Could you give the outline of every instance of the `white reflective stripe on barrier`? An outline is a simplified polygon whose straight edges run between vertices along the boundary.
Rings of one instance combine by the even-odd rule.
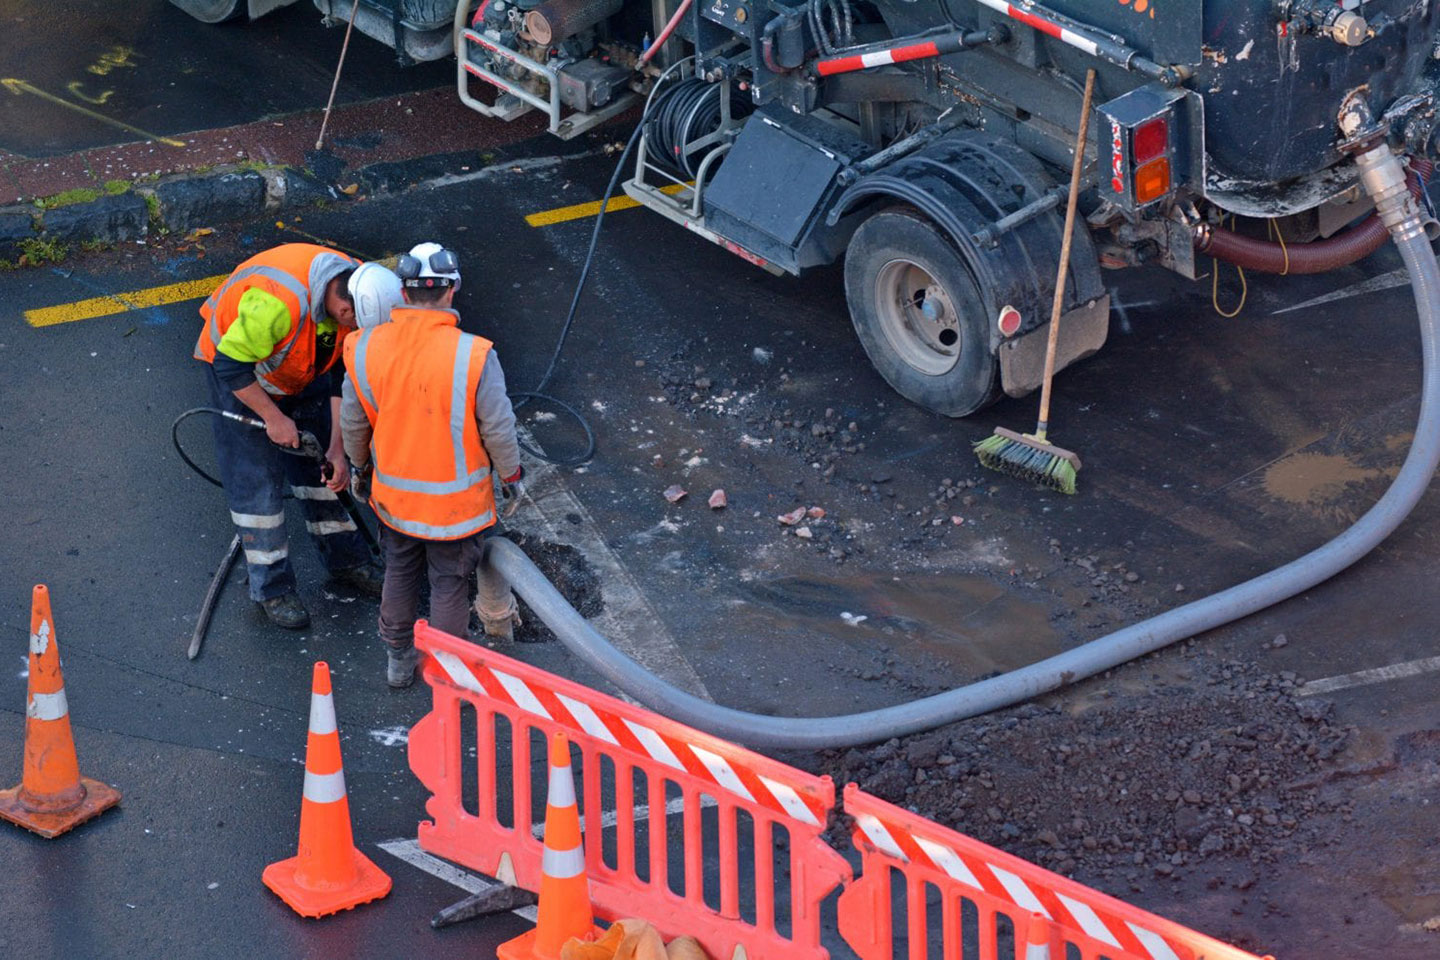
[[[748,800],[755,800],[754,796],[740,779],[731,765],[723,757],[697,746],[692,746],[691,750],[704,764],[719,785]]]
[[[673,768],[683,770],[684,766],[672,750],[656,732],[627,718],[624,722],[652,758]]]
[[[563,767],[552,767],[549,772],[547,803],[551,806],[559,808],[573,807],[577,805],[572,771],[570,765]]]
[[[43,655],[48,648],[51,634],[51,629],[48,621],[42,620],[38,631],[30,633],[29,647],[30,653],[36,655]]]
[[[346,788],[343,770],[328,774],[317,774],[307,770],[304,779],[303,795],[306,800],[318,803],[331,803],[346,798]]]
[[[990,868],[992,873],[1002,884],[1013,902],[1028,912],[1041,914],[1048,919],[1054,919],[1027,884],[1018,876],[991,863]]]
[[[1086,935],[1096,940],[1117,948],[1122,946],[1109,929],[1088,905],[1057,892],[1056,896],[1076,920]]]
[[[353,521],[347,518],[343,520],[307,521],[306,526],[308,533],[321,536],[347,532],[357,531],[357,527]]]
[[[309,733],[320,735],[335,733],[337,729],[336,717],[332,694],[312,694],[309,723]]]
[[[909,857],[905,854],[888,830],[878,819],[872,816],[863,814],[855,817],[856,822],[872,842],[883,852],[887,855],[903,861],[909,861]]]
[[[285,517],[283,512],[270,515],[263,515],[240,513],[232,510],[230,513],[233,523],[237,526],[253,529],[272,529],[280,527],[284,524]]]
[[[484,695],[485,691],[469,668],[457,657],[447,651],[433,650],[432,655],[445,671],[452,681],[464,689]]]
[[[292,486],[292,492],[295,498],[300,500],[333,501],[338,499],[337,494],[327,487]]]
[[[557,698],[567,709],[586,733],[610,744],[618,746],[618,741],[613,734],[605,724],[588,705],[562,694],[556,693]]]
[[[951,849],[928,839],[920,837],[915,837],[916,842],[929,857],[951,878],[978,890],[984,890],[978,879],[960,857]]]
[[[27,705],[26,715],[31,718],[48,721],[57,720],[68,716],[68,706],[65,692],[63,688],[55,693],[36,693],[32,695]]]
[[[794,789],[788,785],[757,774],[760,780],[789,815],[799,821],[815,826],[819,826],[820,822]]]
[[[270,565],[288,558],[288,545],[269,551],[245,549],[244,552],[247,563],[262,565]]]
[[[499,681],[514,700],[516,705],[529,712],[548,719],[553,719],[550,714],[526,684],[518,678],[502,671],[491,668],[491,672]]]
[[[543,853],[542,870],[544,875],[557,879],[565,879],[574,877],[583,873],[585,869],[585,860],[583,846],[578,846],[569,850],[558,851],[546,846]]]
[[[1141,943],[1154,960],[1179,960],[1178,956],[1162,937],[1155,933],[1130,921],[1126,921],[1126,925]]]

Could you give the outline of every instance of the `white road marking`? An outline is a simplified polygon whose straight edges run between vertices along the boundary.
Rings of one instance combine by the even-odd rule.
[[[591,514],[567,487],[561,470],[527,457],[527,495],[507,525],[553,542],[574,545],[596,569],[605,607],[592,621],[596,629],[634,660],[668,682],[705,699],[713,698],[632,576],[602,536]],[[542,450],[526,430],[520,431],[529,445]],[[580,523],[572,523],[569,517],[579,517]]]
[[[503,885],[496,881],[471,872],[422,850],[415,838],[397,838],[377,843],[379,848],[413,866],[472,895],[479,894]],[[667,802],[665,809],[666,817],[684,812],[684,798],[676,798]],[[537,921],[537,907],[532,905],[514,909],[513,913],[533,922]],[[601,819],[602,829],[614,827],[618,821],[618,812],[611,810],[603,813]],[[649,816],[649,807],[638,804],[634,809],[635,823],[646,821]],[[707,795],[701,795],[701,808],[717,806],[715,799]],[[543,837],[543,824],[535,824],[531,831],[538,840]],[[581,825],[583,830],[585,821],[582,816]]]
[[[1409,285],[1409,277],[1407,271],[1402,268],[1361,281],[1341,289],[1273,312],[1272,316],[1300,310],[1385,290]]]
[[[1436,656],[1312,681],[1305,683],[1296,692],[1296,696],[1310,696],[1343,689],[1406,678],[1440,670],[1440,656]]]

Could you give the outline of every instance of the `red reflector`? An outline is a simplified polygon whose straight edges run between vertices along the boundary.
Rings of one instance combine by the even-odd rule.
[[[1169,192],[1171,183],[1170,165],[1167,158],[1162,157],[1136,169],[1134,178],[1136,203],[1143,205],[1161,197]]]
[[[1132,151],[1134,163],[1140,165],[1168,153],[1168,123],[1164,117],[1158,117],[1144,123],[1134,130],[1132,142]]]
[[[998,327],[1001,333],[1007,337],[1012,336],[1020,329],[1022,322],[1021,314],[1012,306],[1006,306],[1001,311],[998,318]]]

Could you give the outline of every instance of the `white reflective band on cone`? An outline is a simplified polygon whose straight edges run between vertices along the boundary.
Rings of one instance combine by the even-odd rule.
[[[542,861],[542,873],[546,876],[557,879],[566,879],[581,875],[585,869],[585,859],[582,845],[568,850],[560,851],[553,850],[547,845],[544,849]]]
[[[253,529],[273,529],[282,526],[284,522],[284,513],[280,513],[269,515],[261,515],[241,513],[232,510],[230,514],[235,525]]]
[[[551,806],[559,808],[576,807],[576,798],[570,764],[560,767],[551,767],[549,774],[547,803]]]
[[[328,535],[345,532],[353,532],[358,529],[352,520],[344,519],[345,520],[307,521],[306,526],[308,532],[314,535]]]
[[[49,721],[58,720],[68,715],[68,705],[65,692],[63,688],[54,693],[36,693],[32,695],[27,705],[26,717]]]
[[[38,631],[30,634],[29,650],[31,654],[42,655],[46,652],[49,644],[51,629],[48,621],[42,620]]]
[[[288,557],[288,545],[277,549],[267,551],[246,549],[244,552],[247,563],[262,565],[268,565],[273,564]]]
[[[305,774],[303,794],[305,800],[320,803],[331,803],[346,798],[346,789],[343,770],[328,774],[317,774],[307,770]]]
[[[337,729],[336,718],[333,701],[333,696],[329,694],[312,694],[309,723],[309,734],[328,734],[335,733]]]

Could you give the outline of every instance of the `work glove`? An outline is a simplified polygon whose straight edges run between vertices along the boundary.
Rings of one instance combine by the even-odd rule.
[[[508,518],[516,512],[525,493],[523,466],[517,468],[512,477],[501,479],[501,494],[504,505],[501,510],[501,518]]]
[[[373,468],[373,461],[359,467],[352,465],[351,470],[349,487],[352,498],[359,502],[369,503]]]

